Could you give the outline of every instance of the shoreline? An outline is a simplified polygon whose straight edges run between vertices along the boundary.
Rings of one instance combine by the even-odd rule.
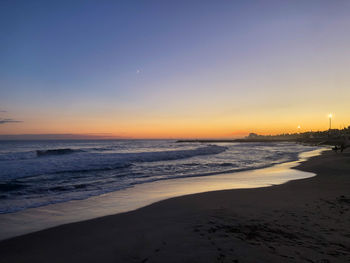
[[[313,157],[293,168],[318,174],[310,178],[290,181],[280,185],[250,189],[222,190],[182,196],[161,201],[133,211],[60,226],[6,240],[0,242],[0,253],[4,262],[179,262],[345,262],[350,259],[350,153],[336,154],[331,151],[326,151],[322,155]]]
[[[12,213],[0,214],[0,241],[30,233],[66,224],[132,211],[166,199],[187,195],[222,190],[257,188],[282,184],[288,181],[311,177],[316,174],[297,171],[290,169],[313,156],[321,154],[324,149],[318,149],[311,151],[300,153],[297,160],[280,163],[261,168],[203,176],[193,177],[187,177],[155,181],[136,185],[132,187],[91,197],[86,199],[77,200],[73,200],[37,207],[27,209]]]

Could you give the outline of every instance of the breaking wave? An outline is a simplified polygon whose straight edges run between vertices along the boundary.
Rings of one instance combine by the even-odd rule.
[[[122,141],[73,141],[35,142],[35,141],[0,144],[0,214],[14,212],[29,208],[73,200],[83,199],[153,181],[190,177],[198,177],[260,168],[298,159],[298,154],[305,151],[313,150],[313,147],[302,146],[292,143],[256,143],[204,144],[191,143],[183,144],[168,140],[126,140]]]
[[[56,155],[71,154],[75,152],[79,152],[83,150],[75,150],[68,148],[64,148],[66,149],[57,149],[41,150],[37,150],[36,153],[38,157],[52,155]]]
[[[55,173],[66,172],[83,172],[103,170],[110,170],[127,167],[136,162],[151,162],[173,160],[188,158],[203,155],[217,154],[226,150],[226,146],[208,145],[209,146],[199,147],[195,149],[181,150],[133,153],[89,153],[79,150],[63,149],[42,151],[46,153],[42,154],[48,158],[23,159],[20,166],[17,161],[2,161],[2,168],[0,171],[0,179],[11,179]],[[66,153],[76,153],[69,156],[69,158],[65,158]]]

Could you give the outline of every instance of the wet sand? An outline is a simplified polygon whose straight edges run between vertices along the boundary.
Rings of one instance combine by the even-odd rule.
[[[293,181],[280,185],[255,189],[225,190],[183,196],[161,201],[134,211],[61,226],[7,240],[0,242],[0,262],[350,262],[350,153],[337,154],[328,151],[303,163],[296,169],[317,173],[315,177]]]

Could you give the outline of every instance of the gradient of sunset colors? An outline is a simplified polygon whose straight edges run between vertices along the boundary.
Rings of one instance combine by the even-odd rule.
[[[339,128],[350,125],[350,1],[152,1],[9,1],[0,2],[0,134],[105,134],[130,138],[220,138],[239,137],[252,132],[267,134],[329,129],[328,113],[333,113],[332,128]]]

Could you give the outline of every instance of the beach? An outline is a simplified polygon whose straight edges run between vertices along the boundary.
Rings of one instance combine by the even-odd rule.
[[[350,262],[350,154],[346,152],[339,154],[327,151],[300,164],[296,169],[316,173],[315,177],[291,181],[281,185],[251,189],[242,189],[215,191],[167,199],[133,211],[60,226],[6,240],[0,242],[0,262]]]
[[[245,263],[350,263],[350,33],[350,1],[141,1],[83,1],[1,0],[0,86],[0,263]]]

